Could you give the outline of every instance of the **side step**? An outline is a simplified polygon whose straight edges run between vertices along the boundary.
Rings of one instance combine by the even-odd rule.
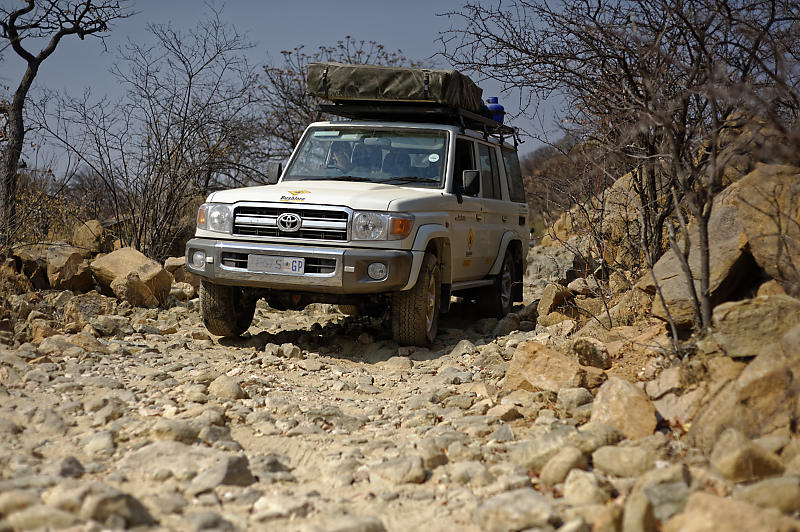
[[[452,292],[469,289],[490,286],[494,283],[494,279],[481,279],[479,280],[465,281],[453,283],[451,289]]]

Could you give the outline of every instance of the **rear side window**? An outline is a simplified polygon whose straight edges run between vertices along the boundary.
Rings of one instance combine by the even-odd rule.
[[[513,150],[503,149],[503,157],[508,183],[508,188],[511,201],[519,203],[526,203],[526,195],[522,178],[520,166],[517,153]]]
[[[484,144],[479,144],[479,154],[482,188],[482,197],[493,199],[502,199],[502,192],[501,192],[499,171],[496,154],[496,150],[494,148]]]

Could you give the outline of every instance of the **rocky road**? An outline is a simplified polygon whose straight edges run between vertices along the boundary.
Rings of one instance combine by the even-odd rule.
[[[637,359],[611,359],[602,346],[569,347],[557,327],[536,327],[526,307],[502,321],[479,318],[471,307],[457,306],[441,321],[439,338],[430,349],[397,347],[381,319],[344,316],[328,305],[313,305],[301,312],[276,312],[261,302],[248,336],[233,342],[212,337],[205,331],[194,300],[161,310],[137,308],[94,293],[42,292],[10,297],[7,304],[21,321],[15,337],[31,340],[15,347],[0,347],[0,530],[58,529],[275,530],[381,531],[386,530],[531,530],[554,531],[625,530],[706,530],[702,524],[751,523],[747,530],[790,530],[799,522],[788,516],[800,510],[799,460],[789,465],[733,433],[711,459],[682,441],[680,431],[658,420],[644,387],[628,382],[643,370],[651,397],[661,397],[684,386],[674,371],[653,372],[664,361],[654,350]],[[734,491],[742,460],[751,465],[746,494]],[[527,372],[547,380],[532,386],[519,379]]]

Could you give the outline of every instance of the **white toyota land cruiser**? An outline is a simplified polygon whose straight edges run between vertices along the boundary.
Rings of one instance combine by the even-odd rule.
[[[186,244],[187,270],[202,277],[200,304],[206,328],[215,335],[238,336],[250,327],[257,299],[263,298],[276,310],[298,309],[315,302],[335,303],[374,316],[389,310],[394,339],[400,344],[427,345],[435,339],[439,314],[448,311],[452,295],[476,300],[489,315],[501,317],[510,312],[513,302],[522,300],[522,284],[529,239],[528,211],[515,145],[504,140],[515,140],[513,129],[463,109],[427,105],[322,105],[325,111],[353,119],[311,123],[282,171],[278,164],[270,165],[270,185],[213,192],[198,211],[196,236]]]

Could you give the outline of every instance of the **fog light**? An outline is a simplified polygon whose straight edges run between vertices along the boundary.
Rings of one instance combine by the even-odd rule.
[[[388,270],[385,264],[377,262],[369,264],[367,271],[369,277],[375,280],[380,280],[384,279],[387,275]]]
[[[192,255],[192,264],[194,268],[199,269],[204,269],[206,259],[206,255],[205,251],[201,250],[196,250]]]

